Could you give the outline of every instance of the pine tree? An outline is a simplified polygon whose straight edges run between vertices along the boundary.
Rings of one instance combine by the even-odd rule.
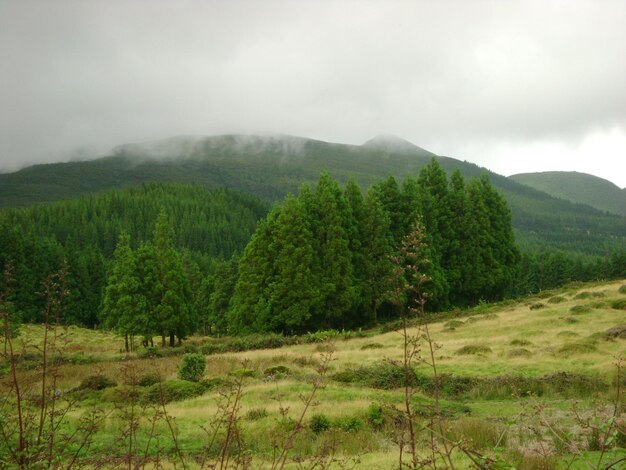
[[[135,256],[130,246],[130,239],[127,233],[121,233],[114,254],[114,264],[108,280],[104,295],[102,312],[104,319],[104,323],[107,327],[119,332],[125,336],[125,346],[127,352],[133,349],[133,336],[145,332],[147,322],[145,298],[141,292],[139,279],[137,275]]]

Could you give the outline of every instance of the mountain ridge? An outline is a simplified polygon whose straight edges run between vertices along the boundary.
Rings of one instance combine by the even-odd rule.
[[[30,205],[115,188],[125,187],[152,181],[195,183],[209,189],[224,187],[252,194],[271,202],[280,201],[287,193],[296,193],[302,184],[313,184],[324,170],[342,183],[353,177],[364,189],[390,174],[401,179],[409,175],[416,176],[434,157],[448,174],[458,168],[466,179],[487,173],[494,186],[504,194],[512,213],[514,226],[521,244],[538,249],[552,248],[570,250],[574,244],[589,246],[584,254],[609,254],[620,244],[626,243],[626,218],[607,214],[591,207],[562,200],[471,163],[444,156],[438,156],[402,140],[402,151],[389,150],[389,138],[373,139],[375,145],[354,145],[333,143],[303,137],[279,135],[263,136],[233,134],[212,137],[182,136],[139,144],[127,144],[117,147],[111,155],[88,161],[50,164],[28,167],[17,172],[0,175],[0,207]],[[398,138],[392,138],[391,147],[398,143]],[[388,145],[384,151],[378,148],[381,144]]]

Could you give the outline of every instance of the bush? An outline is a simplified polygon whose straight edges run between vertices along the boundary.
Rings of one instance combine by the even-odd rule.
[[[183,380],[170,380],[155,384],[147,388],[143,396],[143,399],[148,402],[155,403],[167,403],[173,401],[178,401],[198,396],[203,394],[205,390],[205,386],[199,383]]]
[[[274,366],[267,368],[263,371],[263,375],[267,377],[269,376],[274,377],[282,377],[286,376],[291,375],[291,369],[283,365],[276,365],[278,366]]]
[[[191,353],[187,354],[184,354],[180,368],[179,366],[178,376],[181,380],[185,380],[193,382],[198,382],[203,376],[206,365],[206,360],[203,355],[196,353]]]
[[[376,349],[381,349],[385,346],[380,343],[367,343],[360,347],[361,350]]]
[[[561,356],[568,357],[572,355],[580,354],[584,354],[596,351],[597,349],[596,342],[588,340],[581,341],[572,343],[567,343],[560,347],[557,352]]]
[[[618,290],[619,293],[622,294],[626,294],[626,284],[621,286],[620,287]]]
[[[450,320],[444,324],[444,328],[449,329],[454,329],[461,326],[465,324],[463,321],[459,320]]]
[[[117,403],[121,404],[133,399],[138,400],[142,395],[142,389],[126,385],[121,386],[113,387],[108,388],[102,392],[101,396],[101,400],[105,402]]]
[[[509,345],[514,346],[527,346],[532,345],[532,342],[529,341],[524,339],[513,339],[509,344]]]
[[[529,357],[533,354],[528,349],[522,348],[517,348],[510,351],[509,350],[508,357],[514,358],[517,357]]]
[[[346,416],[338,418],[334,424],[336,427],[345,432],[357,432],[362,428],[363,424],[361,420],[355,417]]]
[[[367,418],[369,423],[375,428],[379,428],[383,426],[384,422],[384,418],[382,406],[376,402],[372,402],[369,406],[367,412]]]
[[[472,345],[467,345],[459,349],[454,353],[457,355],[470,355],[488,353],[492,352],[491,348],[488,346],[480,344],[474,344]]]
[[[247,420],[253,421],[257,420],[262,419],[268,416],[268,411],[264,408],[253,408],[255,409],[251,409],[246,413],[245,418]]]
[[[592,308],[588,305],[577,305],[570,308],[570,312],[575,315],[577,315],[591,312]]]
[[[103,375],[99,374],[86,377],[79,386],[79,389],[102,390],[109,387],[113,387],[117,385],[115,381]]]
[[[405,372],[403,366],[386,362],[382,362],[371,366],[365,366],[355,369],[351,369],[335,373],[331,378],[339,382],[346,383],[358,383],[369,387],[381,389],[391,389],[403,387],[405,383]],[[417,382],[417,377],[414,371],[410,369],[409,374],[409,384],[415,385]]]
[[[316,414],[311,417],[310,426],[311,430],[316,434],[326,431],[331,428],[331,423],[329,419],[326,415],[322,414]]]
[[[618,310],[626,310],[626,299],[620,299],[612,302],[611,305],[612,308]]]
[[[158,372],[151,372],[153,373],[148,373],[142,376],[139,380],[138,385],[142,387],[148,387],[155,384],[160,382],[163,380],[161,376]]]
[[[543,303],[537,302],[532,304],[529,307],[530,310],[536,310],[544,308],[545,306]]]
[[[556,304],[564,302],[566,299],[563,297],[559,296],[555,296],[548,299],[548,303]]]
[[[609,337],[616,338],[626,338],[626,324],[622,324],[613,327],[607,330],[606,333]]]
[[[240,368],[229,372],[229,375],[235,377],[247,377],[251,378],[255,376],[256,374],[255,370],[251,369],[244,368]]]

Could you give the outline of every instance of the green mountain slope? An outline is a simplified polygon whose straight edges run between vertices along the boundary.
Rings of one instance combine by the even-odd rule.
[[[213,137],[180,137],[142,144],[125,145],[117,148],[112,155],[92,161],[63,163],[33,166],[14,173],[0,175],[0,206],[17,206],[68,198],[105,189],[129,186],[148,181],[170,181],[199,184],[207,188],[225,187],[246,192],[276,202],[289,192],[295,193],[302,183],[316,181],[321,171],[328,171],[332,177],[345,182],[350,176],[366,187],[390,174],[400,178],[409,174],[416,175],[435,155],[399,138],[388,136],[378,137],[361,146],[331,143],[299,137],[277,135],[269,137],[226,135]],[[626,219],[601,212],[590,207],[559,199],[472,164],[451,158],[436,156],[439,162],[448,173],[458,168],[467,179],[488,172],[492,182],[504,195],[511,209],[517,237],[523,248],[530,250],[555,248],[587,254],[601,255],[621,249],[626,241]]]
[[[517,174],[510,177],[511,179],[556,197],[588,205],[603,211],[626,216],[626,189],[621,189],[611,182],[595,176],[583,173],[554,171],[550,172],[530,173]]]

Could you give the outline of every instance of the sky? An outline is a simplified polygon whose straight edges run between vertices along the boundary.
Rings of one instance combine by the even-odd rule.
[[[83,0],[0,0],[0,171],[13,171],[28,164],[95,158],[118,145],[184,135],[251,134],[289,134],[358,145],[379,134],[395,134],[435,153],[477,163],[501,174],[558,170],[591,173],[626,188],[626,1],[470,0],[399,1],[197,0],[161,1]]]

